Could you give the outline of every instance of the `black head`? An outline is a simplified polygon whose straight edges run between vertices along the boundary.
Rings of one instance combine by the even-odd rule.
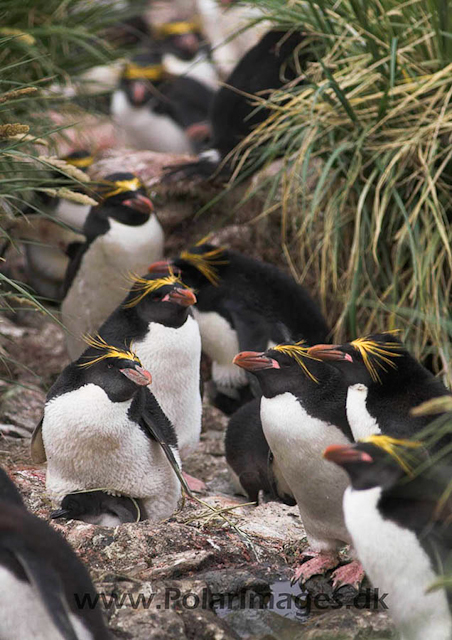
[[[425,458],[425,450],[415,441],[399,440],[386,436],[372,436],[369,441],[346,445],[334,445],[327,447],[323,455],[326,459],[342,467],[348,473],[353,489],[364,490],[379,487],[386,491],[394,487],[401,481],[407,481],[413,476],[413,471]]]
[[[173,20],[166,23],[159,25],[155,30],[156,37],[160,39],[162,48],[165,53],[170,53],[175,56],[184,61],[190,61],[197,55],[202,47],[204,40],[199,22],[194,20],[188,21]]]
[[[432,377],[430,373],[408,352],[402,342],[392,333],[381,333],[369,335],[341,345],[315,345],[309,349],[309,354],[334,366],[341,371],[348,385],[359,383],[369,386],[373,384],[390,384],[394,381],[400,382],[401,378],[416,375]]]
[[[308,347],[301,343],[295,345],[289,344],[279,345],[264,352],[257,352],[245,351],[238,354],[233,360],[234,364],[243,368],[257,377],[265,397],[272,397],[286,392],[290,392],[297,396],[304,396],[317,390],[321,381],[325,382],[330,376],[339,377],[333,367],[328,367],[308,355]]]
[[[110,217],[124,224],[128,224],[133,226],[142,224],[146,222],[153,211],[153,205],[148,196],[146,188],[139,178],[132,173],[126,172],[119,172],[108,175],[99,182],[97,190],[101,200],[98,210],[103,212],[106,217]]]
[[[101,337],[86,337],[86,341],[90,346],[71,367],[76,367],[79,385],[94,384],[102,388],[107,394],[112,402],[124,402],[131,399],[141,387],[149,385],[152,380],[151,374],[143,368],[138,357],[124,346],[107,344]]]
[[[19,492],[14,483],[9,476],[4,470],[0,468],[0,501],[3,502],[16,505],[17,506],[25,508],[22,498]]]
[[[162,277],[156,274],[149,274],[143,277],[134,276],[134,283],[127,297],[122,305],[124,309],[135,309],[137,314],[147,323],[154,322],[173,327],[180,327],[186,320],[191,306],[196,303],[196,298],[192,290],[183,284],[180,278],[171,273]]]
[[[103,516],[110,516],[117,519],[121,522],[136,522],[140,516],[140,512],[137,502],[126,496],[113,496],[105,493],[99,490],[69,494],[64,497],[61,504],[61,508],[51,513],[51,518],[56,519],[60,518],[81,520],[95,524],[95,520],[99,519]]]
[[[196,289],[201,289],[209,285],[217,286],[221,284],[222,274],[227,268],[230,262],[230,255],[227,249],[220,247],[201,241],[201,242],[181,252],[179,256],[173,260],[156,262],[149,267],[149,272],[157,274],[167,273],[171,269],[176,273],[181,275],[182,279],[190,286]]]
[[[165,74],[162,62],[162,54],[160,50],[156,49],[152,49],[138,54],[125,66],[123,72],[120,83],[120,87],[126,94],[128,100],[133,106],[138,108],[147,104],[156,94],[158,86],[165,80]]]
[[[94,157],[91,152],[86,149],[81,149],[72,152],[62,158],[65,162],[75,167],[86,171],[94,162]]]

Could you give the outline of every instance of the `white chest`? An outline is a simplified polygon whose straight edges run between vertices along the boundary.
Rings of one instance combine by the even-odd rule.
[[[47,473],[47,489],[52,499],[59,503],[64,495],[80,489],[103,489],[139,498],[153,498],[155,502],[155,512],[149,514],[156,519],[170,515],[176,506],[180,490],[177,479],[159,445],[149,439],[138,424],[129,419],[128,412],[132,401],[120,402],[111,402],[106,393],[97,385],[89,384],[57,397],[46,404],[42,430],[43,440],[48,462]]]
[[[166,69],[170,74],[177,76],[187,76],[205,85],[214,90],[218,89],[218,77],[214,67],[204,54],[198,54],[191,62],[184,61],[172,54],[166,53],[163,58],[163,62]]]
[[[388,593],[386,601],[391,616],[402,634],[403,640],[425,640],[429,638],[437,640],[450,640],[452,632],[452,623],[444,590],[426,593],[428,588],[436,578],[428,556],[420,545],[414,533],[389,520],[384,520],[378,512],[377,505],[381,495],[381,487],[358,491],[349,487],[344,494],[344,508],[346,524],[351,535],[359,558],[374,587],[379,589],[379,594]]]
[[[32,638],[36,640],[64,640],[62,634],[58,632],[35,589],[28,583],[20,581],[12,574],[0,565],[0,609],[2,613],[0,617],[0,638],[7,640],[28,640]],[[78,640],[93,640],[93,636],[77,617],[70,613],[69,617],[76,632]],[[20,602],[20,608],[17,607]]]
[[[200,434],[202,406],[200,392],[200,375],[201,341],[197,322],[190,315],[180,328],[170,328],[158,323],[150,323],[148,332],[143,340],[134,342],[134,349],[145,368],[149,369],[153,377],[152,391],[163,410],[172,423],[177,433],[181,456],[184,457],[197,446]]]
[[[346,404],[347,418],[354,437],[355,441],[361,440],[375,434],[381,434],[381,430],[378,425],[377,421],[369,413],[366,404],[368,393],[368,387],[362,384],[355,384],[348,388]]]
[[[319,550],[335,547],[340,542],[348,542],[349,538],[343,521],[342,506],[342,495],[348,483],[346,474],[334,465],[323,458],[323,449],[332,444],[345,444],[350,442],[340,429],[308,414],[293,394],[287,392],[272,398],[263,397],[261,401],[261,416],[263,431],[277,463],[297,502],[310,545]]]
[[[111,108],[112,114],[116,122],[124,130],[129,145],[138,149],[147,149],[160,152],[177,153],[191,153],[191,146],[182,128],[167,115],[154,113],[148,106],[136,107],[130,104],[125,93],[121,90],[117,90],[113,94]]]
[[[214,381],[218,387],[242,386],[247,383],[246,374],[244,370],[232,364],[233,357],[240,351],[238,337],[236,332],[225,318],[216,312],[202,312],[196,309],[194,311],[201,335],[203,351],[212,359],[212,376]]]

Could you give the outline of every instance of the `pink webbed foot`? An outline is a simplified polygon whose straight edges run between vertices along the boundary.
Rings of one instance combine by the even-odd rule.
[[[192,492],[199,493],[203,492],[203,491],[207,490],[207,485],[203,481],[191,476],[185,472],[182,472],[185,479],[189,488]]]
[[[358,589],[364,579],[365,573],[360,561],[355,560],[339,567],[334,571],[331,577],[333,578],[333,588],[336,589],[344,585],[350,585]]]
[[[299,581],[305,582],[314,575],[319,575],[323,574],[327,571],[335,568],[338,564],[338,557],[336,553],[317,553],[313,558],[301,564],[295,569],[291,583],[294,584]],[[311,554],[307,552],[304,552],[303,556]]]

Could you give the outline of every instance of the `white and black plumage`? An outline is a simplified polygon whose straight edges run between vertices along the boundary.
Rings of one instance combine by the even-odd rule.
[[[80,520],[92,524],[101,524],[115,526],[119,523],[134,522],[140,521],[144,515],[141,511],[140,501],[127,496],[119,495],[113,495],[100,491],[83,491],[76,493],[66,495],[62,500],[60,508],[51,513],[52,519],[59,519],[59,518]]]
[[[450,594],[444,588],[428,591],[444,573],[450,573],[452,554],[451,499],[440,501],[450,484],[451,473],[450,464],[423,465],[422,471],[414,455],[413,442],[401,441],[383,436],[373,436],[369,442],[348,446],[331,446],[325,452],[325,457],[338,465],[348,473],[351,483],[344,496],[345,521],[359,558],[374,587],[379,589],[379,595],[387,594],[385,604],[401,635],[402,640],[449,640],[452,636],[452,619],[450,611]]]
[[[87,595],[94,599],[96,594],[93,584],[87,571],[67,542],[45,522],[27,511],[16,488],[5,472],[0,468],[0,637],[4,640],[77,640],[107,640],[110,636],[98,608],[78,608],[75,594],[81,599]]]
[[[411,355],[400,340],[392,333],[381,333],[367,336],[342,345],[316,345],[310,348],[309,353],[314,356],[337,368],[342,375],[343,384],[347,391],[347,415],[355,440],[359,440],[372,435],[381,434],[403,439],[412,437],[426,426],[430,420],[429,416],[413,416],[411,412],[416,406],[433,398],[449,394],[449,390]],[[444,445],[446,440],[442,439],[438,446]]]
[[[36,461],[47,458],[47,492],[54,503],[59,506],[66,495],[85,490],[102,490],[106,492],[140,499],[146,519],[159,520],[170,516],[176,509],[180,494],[179,479],[167,459],[166,450],[170,447],[174,458],[179,462],[176,435],[172,425],[147,386],[151,380],[150,374],[143,368],[136,354],[107,344],[98,337],[78,360],[66,367],[48,393],[42,423],[35,432],[32,443],[32,452]],[[105,519],[100,519],[101,524],[111,525],[121,523],[120,517],[113,523],[111,513],[107,513]]]
[[[198,325],[190,309],[197,299],[191,290],[185,287],[179,279],[171,275],[163,278],[148,275],[137,280],[126,298],[99,329],[100,334],[108,343],[120,340],[132,341],[136,352],[145,368],[152,369],[153,381],[153,393],[176,430],[180,453],[183,458],[195,449],[199,441],[201,426],[202,404],[200,385],[201,340]]]
[[[73,248],[65,282],[65,296],[61,307],[63,323],[70,332],[67,337],[68,352],[72,359],[77,358],[85,348],[80,336],[94,333],[125,296],[127,289],[127,277],[130,272],[141,274],[155,258],[162,255],[164,235],[157,217],[141,183],[132,173],[116,173],[106,177],[104,181],[106,193],[102,202],[96,207],[92,208],[84,226],[85,243]]]
[[[247,256],[238,252],[206,243],[201,243],[183,252],[169,263],[172,267],[180,272],[184,282],[196,290],[197,296],[195,315],[200,327],[203,350],[212,360],[212,378],[214,385],[212,402],[228,415],[254,396],[245,372],[232,365],[232,359],[241,350],[263,351],[273,344],[304,339],[311,344],[327,338],[328,328],[319,308],[306,290],[291,277],[275,266]],[[168,263],[162,262],[151,266],[150,270],[156,273],[167,270]],[[257,384],[254,393],[259,393]]]
[[[312,575],[338,566],[337,550],[352,541],[345,526],[342,510],[342,497],[347,485],[347,476],[321,457],[325,447],[337,441],[347,445],[353,440],[345,413],[345,391],[336,383],[340,375],[332,366],[325,370],[325,365],[307,357],[307,347],[300,345],[279,345],[263,353],[243,352],[235,356],[234,363],[256,376],[262,389],[261,408],[261,418],[264,435],[279,467],[296,500],[311,549],[317,557],[301,566],[296,575],[306,579]],[[341,568],[332,576],[336,582],[341,581]]]
[[[182,76],[189,77],[215,91],[218,87],[218,77],[211,56],[210,48],[202,32],[199,21],[187,21],[173,20],[157,26],[154,30],[155,36],[158,40],[162,53],[162,61],[165,71],[173,76]]]
[[[191,153],[199,148],[196,138],[190,139],[190,128],[200,123],[205,123],[208,119],[209,108],[213,97],[213,91],[193,78],[186,76],[173,77],[165,73],[161,51],[151,51],[138,55],[126,66],[119,84],[112,97],[111,112],[114,119],[125,133],[127,144],[135,148],[172,153]]]
[[[261,398],[255,398],[238,409],[229,420],[225,437],[225,450],[226,460],[235,489],[238,493],[246,496],[252,501],[257,502],[260,490],[292,506],[296,504],[290,489],[270,450],[263,432],[260,414]]]
[[[214,97],[210,117],[212,132],[212,138],[208,148],[199,155],[198,161],[176,165],[169,167],[166,180],[180,179],[194,177],[208,178],[214,174],[228,154],[259,124],[269,116],[270,110],[264,106],[257,108],[253,96],[267,99],[271,93],[298,76],[293,60],[294,52],[304,37],[298,32],[289,33],[283,30],[272,30],[265,34],[241,59]],[[228,172],[227,168],[223,167],[224,172]]]

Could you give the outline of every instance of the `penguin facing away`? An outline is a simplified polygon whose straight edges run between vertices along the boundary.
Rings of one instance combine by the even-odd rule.
[[[241,58],[232,72],[215,95],[212,106],[210,118],[212,129],[212,140],[208,149],[202,152],[196,162],[180,164],[168,167],[168,179],[181,179],[195,176],[206,179],[214,175],[227,156],[256,126],[266,120],[271,111],[263,105],[256,109],[256,101],[258,97],[267,99],[271,93],[298,76],[293,59],[299,57],[294,53],[304,39],[300,32],[289,33],[284,30],[272,30],[267,33]],[[223,167],[224,173],[229,172],[228,167]]]
[[[175,274],[160,278],[150,274],[142,278],[137,276],[128,295],[120,306],[116,309],[99,329],[99,333],[107,343],[123,340],[132,341],[136,352],[144,366],[153,370],[153,394],[173,425],[177,434],[180,453],[183,458],[195,449],[199,441],[201,429],[202,402],[200,388],[201,340],[198,325],[189,308],[197,301],[195,295]]]
[[[250,388],[250,381],[244,372],[232,365],[232,360],[239,350],[263,351],[273,344],[304,339],[311,344],[327,338],[328,328],[319,308],[305,289],[277,267],[222,247],[217,247],[202,240],[198,244],[182,252],[177,258],[167,262],[158,262],[150,267],[150,272],[166,272],[170,266],[181,274],[183,281],[197,291],[197,304],[195,308],[195,316],[199,324],[204,352],[212,359],[212,377],[215,388],[213,404],[229,415],[259,392],[258,388]]]
[[[387,596],[388,611],[401,634],[402,640],[449,640],[452,636],[452,619],[450,611],[450,598],[444,588],[429,591],[442,572],[450,573],[452,556],[451,498],[444,499],[446,490],[450,483],[451,471],[449,464],[424,465],[416,453],[416,442],[399,440],[385,436],[371,436],[364,442],[353,445],[332,445],[325,450],[325,458],[343,468],[350,477],[350,484],[344,495],[344,510],[345,520],[359,558],[374,587]]]
[[[125,296],[127,289],[127,275],[131,272],[145,272],[150,261],[162,255],[164,234],[144,187],[137,177],[129,173],[116,173],[108,176],[103,182],[103,202],[91,210],[84,227],[86,242],[74,248],[66,275],[65,294],[61,309],[63,323],[70,332],[67,337],[68,353],[74,359],[78,357],[86,347],[80,337],[84,334],[93,334]]]
[[[332,366],[326,370],[324,364],[308,357],[306,346],[299,343],[295,345],[279,345],[263,353],[251,352],[240,352],[234,359],[234,363],[255,375],[262,387],[261,418],[264,435],[279,467],[297,502],[311,551],[314,558],[303,564],[295,571],[295,577],[306,580],[313,575],[338,566],[338,549],[352,541],[345,525],[342,510],[342,499],[347,483],[346,475],[322,458],[323,449],[336,441],[347,445],[353,440],[345,413],[345,391],[338,383],[340,375]],[[338,569],[332,575],[335,586],[346,581],[352,584],[359,583],[364,575],[359,563],[354,562]]]
[[[162,51],[152,50],[135,56],[125,67],[118,88],[112,95],[111,111],[113,118],[126,134],[128,145],[137,148],[170,153],[189,154],[197,150],[197,142],[189,137],[191,126],[208,121],[209,106],[213,98],[213,91],[193,78],[186,76],[173,77],[166,73],[162,61]]]
[[[90,346],[79,359],[66,367],[48,393],[42,422],[35,432],[32,442],[32,453],[35,460],[42,461],[42,448],[48,461],[46,484],[48,495],[59,506],[66,495],[86,490],[96,490],[140,499],[144,519],[159,520],[168,517],[175,511],[181,493],[178,477],[168,460],[166,449],[170,449],[175,460],[179,464],[176,434],[172,425],[147,387],[151,381],[151,376],[134,352],[112,345],[98,337],[86,339]],[[110,526],[121,523],[120,517],[114,524],[111,513],[107,512],[105,519],[100,518],[98,523]]]
[[[314,345],[309,350],[309,354],[337,368],[342,374],[347,391],[347,415],[355,440],[378,434],[388,435],[399,439],[410,438],[425,427],[431,419],[427,416],[413,416],[410,411],[418,405],[432,398],[450,394],[449,390],[411,355],[400,340],[391,332],[372,334],[341,345]],[[442,439],[438,446],[444,445],[446,440]]]
[[[239,494],[247,496],[250,501],[258,502],[258,496],[260,490],[293,507],[296,502],[287,483],[270,450],[264,435],[260,415],[261,398],[255,398],[238,409],[231,417],[228,424],[225,437],[225,450],[226,460],[234,487]]]
[[[27,511],[15,486],[4,471],[0,468],[0,607],[2,614],[0,618],[0,637],[4,640],[28,640],[32,638],[39,640],[107,640],[111,637],[105,625],[99,608],[78,608],[76,596],[81,599],[87,594],[94,600],[96,593],[88,572],[65,539],[45,522]]]

